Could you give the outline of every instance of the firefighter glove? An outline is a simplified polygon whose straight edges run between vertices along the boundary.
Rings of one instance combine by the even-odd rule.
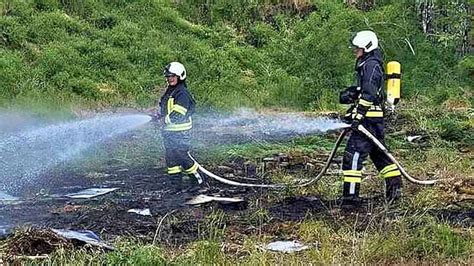
[[[358,130],[358,126],[361,124],[361,120],[357,119],[353,119],[352,123],[351,124],[351,129],[354,130]]]
[[[340,96],[339,101],[341,104],[351,104],[355,102],[358,97],[360,88],[356,86],[351,86],[347,88],[344,91],[340,92]]]

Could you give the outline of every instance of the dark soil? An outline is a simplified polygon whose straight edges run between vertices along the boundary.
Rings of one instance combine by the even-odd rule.
[[[217,210],[223,211],[229,217],[225,222],[227,226],[247,233],[258,227],[271,229],[271,224],[277,223],[296,222],[306,218],[327,219],[350,223],[355,219],[362,225],[386,207],[383,198],[375,198],[365,199],[358,208],[350,209],[342,209],[338,200],[327,200],[316,196],[308,197],[275,197],[280,192],[273,192],[263,189],[252,189],[237,187],[232,187],[210,180],[209,183],[212,188],[203,188],[199,190],[187,190],[177,186],[178,182],[162,174],[162,169],[149,168],[110,172],[108,177],[99,183],[89,180],[82,175],[67,175],[67,179],[58,180],[57,186],[49,191],[49,195],[33,194],[34,188],[25,189],[22,201],[6,204],[0,204],[0,220],[4,225],[13,226],[35,225],[52,228],[77,230],[84,229],[92,230],[108,241],[118,236],[128,236],[142,239],[146,241],[152,241],[161,221],[156,240],[173,246],[185,244],[202,237],[208,215]],[[465,226],[473,226],[473,216],[472,209],[459,209],[455,210],[434,210],[433,215],[443,220]],[[237,204],[207,203],[200,206],[191,206],[184,204],[187,200],[201,193],[212,195],[231,196],[244,198],[247,202]],[[89,187],[105,186],[120,187],[117,191],[95,198],[87,200],[70,199],[53,194],[63,195]],[[149,208],[153,216],[143,216],[126,211],[132,208]],[[266,210],[266,214],[259,217],[256,213],[261,209]],[[259,203],[258,208],[253,204],[257,199]],[[166,215],[166,219],[161,219]]]
[[[20,194],[21,201],[8,203],[0,203],[0,225],[7,227],[30,225],[77,230],[82,229],[92,230],[106,239],[112,239],[118,236],[131,236],[149,239],[153,237],[159,222],[163,216],[170,212],[175,212],[169,217],[178,221],[171,227],[175,238],[193,240],[197,238],[197,221],[204,219],[205,214],[197,207],[192,207],[184,203],[192,197],[202,193],[209,195],[234,196],[249,199],[257,195],[256,190],[250,190],[243,188],[233,188],[210,181],[211,188],[191,189],[181,186],[177,180],[173,180],[168,176],[163,174],[163,169],[148,168],[150,169],[133,169],[110,172],[108,177],[93,181],[81,174],[74,175],[70,173],[61,179],[51,178],[56,180],[55,185],[44,196],[40,192],[41,184],[25,188]],[[91,199],[71,199],[60,195],[74,192],[91,187],[106,187],[118,187],[119,190]],[[143,216],[126,211],[133,208],[149,208],[153,216]],[[237,210],[246,208],[245,204],[240,206],[229,204],[215,204],[219,208],[230,210]],[[205,210],[212,209],[211,204],[206,204]],[[51,180],[45,180],[47,184],[52,184]]]
[[[0,228],[10,228],[32,225],[48,228],[80,230],[85,229],[93,231],[106,241],[111,241],[119,236],[131,237],[172,247],[180,247],[196,240],[207,238],[214,233],[208,231],[213,228],[226,227],[226,238],[230,238],[234,243],[240,241],[245,235],[267,233],[278,238],[292,237],[295,226],[289,226],[307,218],[334,221],[335,226],[352,225],[364,229],[368,223],[376,223],[387,218],[406,215],[405,211],[393,205],[387,213],[387,206],[381,194],[373,198],[364,199],[357,208],[342,208],[339,199],[325,199],[317,195],[307,196],[285,196],[285,191],[233,187],[208,179],[208,186],[191,189],[182,186],[179,182],[163,174],[163,169],[149,167],[129,169],[114,168],[98,177],[92,177],[82,173],[56,173],[40,179],[44,183],[39,183],[26,187],[15,196],[20,197],[21,201],[5,203],[0,202]],[[429,213],[438,219],[460,226],[470,227],[474,225],[472,208],[463,208],[433,210]],[[201,194],[227,196],[245,198],[245,203],[229,204],[213,202],[194,207],[184,203],[195,195]],[[102,196],[87,200],[71,199],[63,195],[91,187],[118,187],[118,190]],[[232,170],[243,172],[246,166],[244,161],[235,160],[220,168],[213,169],[216,173]],[[152,216],[143,216],[126,211],[133,208],[150,208]],[[223,214],[225,218],[210,226],[210,220],[217,213]],[[42,187],[49,187],[48,191],[41,190]]]

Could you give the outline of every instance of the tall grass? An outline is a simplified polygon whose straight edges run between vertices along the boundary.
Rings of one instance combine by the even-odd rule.
[[[291,1],[275,4],[257,1],[243,2],[202,2],[151,0],[129,1],[111,1],[7,0],[0,3],[0,25],[1,29],[0,48],[0,81],[2,85],[0,104],[7,107],[13,104],[28,105],[51,101],[57,105],[114,106],[151,106],[157,98],[156,89],[164,86],[161,70],[164,65],[173,60],[182,61],[188,69],[189,85],[200,106],[228,109],[240,106],[258,107],[271,106],[285,106],[302,110],[335,110],[337,101],[337,92],[353,82],[353,57],[348,46],[350,37],[358,30],[371,29],[378,33],[386,60],[399,60],[403,67],[404,97],[425,94],[438,86],[449,91],[448,98],[469,82],[465,77],[470,70],[472,58],[468,57],[461,62],[452,52],[453,46],[433,43],[425,37],[418,26],[416,14],[403,2],[388,2],[369,12],[365,12],[345,6],[341,1]],[[446,95],[441,91],[436,89],[436,95]]]

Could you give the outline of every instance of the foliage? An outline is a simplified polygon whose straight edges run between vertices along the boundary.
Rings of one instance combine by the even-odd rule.
[[[428,34],[431,39],[445,47],[449,47],[458,53],[464,55],[469,53],[470,45],[469,41],[470,37],[469,33],[471,25],[471,21],[468,15],[470,12],[470,2],[454,0],[450,1],[442,0],[417,0],[415,2],[423,27],[423,31]]]
[[[165,86],[160,70],[168,61],[176,60],[185,63],[189,73],[189,86],[202,108],[213,107],[224,109],[242,106],[254,107],[285,106],[303,110],[318,110],[336,109],[337,92],[352,82],[353,57],[348,46],[351,35],[358,30],[369,29],[378,32],[386,60],[399,60],[403,67],[404,96],[423,94],[437,86],[449,87],[451,91],[467,86],[466,71],[471,71],[469,58],[462,61],[452,53],[454,42],[433,43],[425,37],[417,23],[417,16],[414,9],[407,9],[404,1],[389,1],[366,13],[346,6],[340,1],[283,1],[272,3],[264,1],[193,1],[142,0],[138,1],[113,1],[5,0],[0,5],[0,82],[2,86],[0,105],[28,104],[28,99],[53,98],[57,105],[84,104],[106,106],[147,106],[154,104],[161,91],[156,89]]]

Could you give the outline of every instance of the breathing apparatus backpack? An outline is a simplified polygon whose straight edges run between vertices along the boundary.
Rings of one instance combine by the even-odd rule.
[[[401,81],[401,64],[395,60],[388,62],[384,77],[385,80],[377,91],[377,97],[376,104],[380,106],[384,112],[389,111],[394,111],[395,107],[400,101]],[[351,116],[353,110],[356,106],[354,105],[360,94],[360,87],[355,86],[351,86],[340,92],[339,102],[342,104],[353,104],[346,112],[346,114],[343,119],[345,122],[350,123],[352,118]]]
[[[386,103],[391,110],[393,110],[400,100],[401,92],[401,64],[396,61],[391,61],[387,63],[386,78],[387,82],[386,84],[387,96]]]

